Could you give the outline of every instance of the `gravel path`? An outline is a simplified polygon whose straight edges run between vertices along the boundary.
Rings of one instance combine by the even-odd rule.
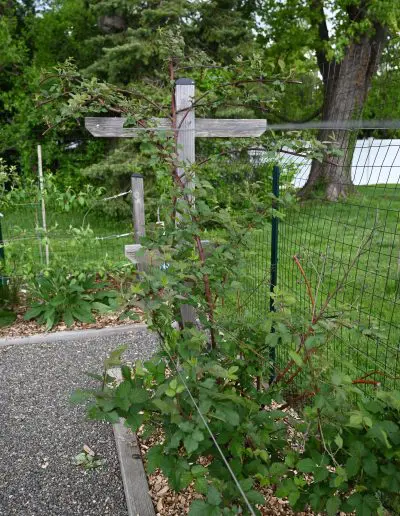
[[[109,351],[124,343],[130,344],[125,356],[131,359],[142,358],[149,355],[156,348],[155,338],[142,328],[128,333],[79,341],[57,342],[0,347],[0,515],[47,516],[126,516],[127,512],[117,456],[111,426],[101,422],[85,421],[84,407],[69,404],[69,396],[75,389],[93,385],[92,380],[85,376],[84,371],[100,372],[103,361]],[[106,465],[94,470],[86,471],[72,464],[73,457],[80,453],[85,443],[106,460]]]

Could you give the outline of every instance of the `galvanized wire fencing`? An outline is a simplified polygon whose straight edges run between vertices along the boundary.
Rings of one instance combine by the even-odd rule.
[[[293,171],[292,188],[300,198],[300,203],[285,210],[285,216],[279,223],[279,236],[277,244],[270,222],[261,230],[255,231],[252,248],[248,260],[248,296],[242,314],[254,319],[263,318],[269,309],[271,280],[275,283],[271,263],[271,251],[277,254],[277,270],[276,291],[289,298],[292,316],[310,324],[322,310],[325,325],[340,323],[340,328],[322,349],[328,363],[347,372],[354,378],[365,377],[372,381],[380,382],[386,388],[398,387],[400,378],[400,139],[370,138],[356,140],[354,150],[343,149],[352,153],[351,168],[336,172],[335,183],[344,194],[334,202],[326,199],[326,185],[316,186],[313,197],[300,197],[316,163],[291,149],[282,149],[275,161],[284,176]],[[290,349],[281,343],[276,349],[276,369],[287,363]],[[281,194],[291,188],[287,184],[281,186]]]
[[[72,270],[91,265],[99,269],[124,261],[124,246],[133,242],[133,229],[130,215],[119,219],[104,216],[103,208],[106,203],[114,203],[122,197],[126,199],[127,212],[130,213],[130,192],[123,192],[118,196],[105,197],[93,202],[88,206],[80,207],[75,204],[63,208],[60,203],[48,202],[46,206],[46,222],[44,226],[40,195],[38,190],[36,197],[27,202],[15,203],[2,209],[2,232],[4,259],[1,264],[3,276],[14,277],[23,276],[30,272],[38,273],[49,267],[57,267],[64,263]]]

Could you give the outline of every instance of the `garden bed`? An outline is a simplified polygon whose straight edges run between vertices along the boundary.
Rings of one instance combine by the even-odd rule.
[[[111,327],[123,325],[129,323],[133,324],[142,323],[142,318],[136,321],[128,319],[120,319],[120,313],[100,314],[95,317],[95,322],[87,323],[76,321],[69,328],[63,321],[56,325],[50,330],[46,330],[44,325],[40,325],[34,320],[28,321],[24,320],[25,308],[19,308],[16,319],[12,325],[4,327],[0,327],[0,338],[11,338],[22,337],[46,333],[51,333],[70,330],[97,329],[101,329],[107,327]]]
[[[147,474],[149,487],[149,491],[157,516],[175,516],[178,514],[188,514],[191,503],[197,499],[204,499],[203,495],[196,492],[194,488],[193,482],[185,489],[179,492],[174,491],[169,487],[167,478],[159,468],[153,474]],[[303,516],[312,516],[316,514],[311,510],[295,513],[290,507],[288,501],[275,497],[273,487],[265,487],[258,489],[265,498],[266,504],[262,506],[257,506],[263,516],[270,516],[281,515],[290,516],[294,515]],[[139,430],[138,441],[144,463],[146,464],[146,454],[151,447],[162,442],[162,433],[155,434],[149,438],[145,439],[141,437]],[[200,464],[206,467],[209,463],[208,458],[204,457],[199,460]],[[288,425],[288,431],[290,434],[291,429]]]

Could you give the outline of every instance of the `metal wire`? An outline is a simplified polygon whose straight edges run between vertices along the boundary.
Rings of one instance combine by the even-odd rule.
[[[327,363],[351,374],[354,379],[369,374],[368,379],[379,383],[386,388],[397,388],[400,377],[400,139],[369,138],[356,140],[351,166],[352,187],[344,169],[337,175],[334,186],[349,188],[348,196],[332,202],[325,199],[323,193],[312,200],[302,202],[299,206],[286,209],[284,219],[280,222],[278,256],[278,288],[293,297],[295,302],[291,308],[293,318],[297,317],[309,325],[311,318],[311,304],[305,280],[294,260],[296,256],[314,293],[316,310],[321,309],[326,298],[332,294],[346,275],[346,283],[331,299],[326,316],[328,320],[346,322],[324,348]],[[252,247],[247,258],[247,270],[243,272],[247,280],[247,292],[244,296],[244,309],[240,315],[258,319],[263,318],[268,308],[269,297],[271,228],[269,221],[262,230],[254,231]],[[274,157],[288,179],[292,175],[291,186],[282,182],[283,192],[298,192],[307,182],[313,161],[284,151]],[[287,364],[290,349],[281,343],[277,350],[277,366]],[[371,233],[370,241],[360,253],[360,246]],[[354,150],[348,147],[341,150],[348,155]],[[264,165],[272,168],[267,159]],[[349,328],[354,325],[358,330]]]
[[[206,420],[199,408],[186,382],[186,381],[164,342],[163,341],[162,336],[160,339],[161,345],[168,355],[170,360],[172,363],[194,406],[210,436],[215,446],[223,461],[233,480],[249,511],[252,516],[256,516],[256,515],[245,493],[224,454]]]

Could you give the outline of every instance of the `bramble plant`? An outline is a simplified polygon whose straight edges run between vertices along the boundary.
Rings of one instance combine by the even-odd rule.
[[[259,514],[257,506],[265,503],[260,487],[271,486],[278,496],[287,498],[295,511],[310,506],[316,512],[325,511],[331,516],[340,511],[362,515],[383,514],[383,497],[399,492],[400,433],[399,425],[400,395],[377,390],[367,396],[360,387],[374,382],[367,377],[355,380],[337,371],[330,371],[320,354],[342,323],[325,315],[329,300],[318,310],[312,305],[311,321],[299,321],[295,328],[289,310],[283,309],[257,325],[231,321],[229,326],[222,324],[225,309],[216,301],[222,297],[226,299],[244,289],[242,271],[243,252],[249,231],[225,211],[211,210],[207,205],[209,185],[196,178],[196,204],[181,198],[169,207],[180,210],[179,224],[167,219],[164,229],[155,230],[143,242],[148,252],[159,258],[154,263],[167,263],[168,267],[152,267],[142,274],[142,281],[133,287],[137,306],[143,310],[149,327],[159,334],[161,350],[150,360],[131,367],[121,365],[123,380],[119,385],[110,385],[109,367],[120,364],[118,349],[107,363],[98,391],[76,393],[76,400],[94,396],[96,401],[88,410],[89,417],[114,422],[123,417],[134,432],[143,427],[146,436],[161,428],[163,435],[162,443],[152,447],[146,456],[148,473],[160,468],[167,477],[172,489],[181,490],[194,481],[194,489],[204,497],[191,505],[190,515]],[[285,411],[284,393],[301,371],[303,375],[300,392],[293,401],[308,402],[302,421]],[[199,240],[203,229],[211,220],[224,229],[224,243],[215,242],[213,252],[206,256]],[[287,365],[275,371],[269,359],[270,348],[281,342],[293,348]],[[196,308],[200,327],[182,324],[181,310],[186,303]],[[183,193],[179,185],[172,188],[171,199],[177,199]],[[199,464],[200,457],[208,458],[208,466]],[[275,379],[270,383],[271,372]]]
[[[383,499],[399,490],[400,430],[398,425],[400,394],[380,391],[378,382],[367,377],[353,379],[329,368],[322,352],[342,325],[352,324],[340,316],[329,317],[327,309],[337,292],[345,286],[347,275],[317,308],[310,284],[306,282],[311,305],[310,317],[295,322],[284,294],[275,292],[275,301],[280,309],[257,324],[232,316],[227,307],[245,292],[245,250],[250,253],[252,229],[263,226],[271,215],[284,216],[284,206],[294,200],[288,187],[279,201],[271,195],[256,196],[252,190],[245,191],[247,209],[235,214],[219,205],[210,182],[202,177],[201,163],[190,168],[177,161],[177,115],[175,105],[165,107],[164,99],[170,97],[176,69],[185,65],[184,51],[179,46],[179,37],[165,43],[166,52],[177,57],[168,61],[168,79],[144,90],[124,90],[80,77],[69,63],[59,71],[59,86],[52,84],[57,99],[68,98],[56,123],[88,113],[109,111],[126,116],[129,122],[143,123],[143,119],[168,114],[172,125],[171,133],[144,132],[142,139],[150,160],[164,186],[160,205],[164,226],[151,225],[141,243],[149,264],[132,287],[133,303],[142,310],[149,328],[160,336],[160,351],[146,362],[128,366],[121,362],[122,349],[117,350],[106,360],[103,375],[90,375],[101,382],[99,390],[77,391],[72,399],[79,401],[94,397],[95,402],[88,409],[89,417],[115,423],[122,417],[133,431],[143,428],[145,436],[161,430],[163,441],[150,449],[146,456],[149,473],[160,467],[173,490],[180,490],[192,483],[203,498],[192,502],[190,515],[259,514],[258,506],[266,503],[261,488],[268,485],[279,496],[286,497],[296,511],[311,505],[313,510],[333,516],[339,511],[354,512],[359,515],[383,514]],[[206,111],[232,101],[248,110],[263,97],[272,105],[285,82],[270,70],[263,70],[261,62],[257,57],[230,67],[206,67],[197,72],[193,62],[189,63],[199,88],[205,87],[201,103],[196,100],[196,109]],[[299,390],[292,398],[293,403],[306,404],[303,421],[284,410],[288,405],[285,396],[295,384]],[[271,363],[270,351],[283,343],[290,351],[286,364]],[[233,150],[234,142],[216,145],[216,152],[207,158],[208,166]],[[197,315],[197,322],[190,324],[181,317],[189,305]],[[210,227],[218,234],[209,249],[202,242]],[[114,366],[121,366],[122,380],[118,385],[108,372]],[[264,141],[273,150],[289,142],[276,137],[274,142]],[[368,241],[368,237],[349,266],[353,266]],[[361,388],[370,384],[372,388],[369,398]],[[183,166],[186,171],[183,179],[177,170]],[[295,256],[297,267],[302,270],[300,260]],[[312,148],[312,152],[321,152],[321,147]],[[200,458],[206,458],[206,465],[200,464]]]

